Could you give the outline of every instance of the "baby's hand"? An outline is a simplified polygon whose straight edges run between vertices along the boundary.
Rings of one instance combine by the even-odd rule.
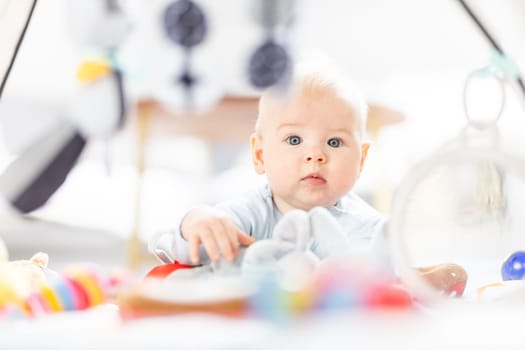
[[[203,245],[208,255],[212,261],[218,261],[221,256],[228,261],[232,261],[239,251],[239,246],[247,246],[253,243],[254,239],[237,228],[230,218],[223,213],[211,207],[205,207],[191,210],[183,220],[181,226],[181,235],[189,242],[190,258],[193,264],[199,264],[199,245]]]

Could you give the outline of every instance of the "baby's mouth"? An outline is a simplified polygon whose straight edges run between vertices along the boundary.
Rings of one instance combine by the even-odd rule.
[[[301,179],[301,180],[313,185],[318,185],[327,183],[326,182],[326,181],[323,177],[318,174],[309,174]]]

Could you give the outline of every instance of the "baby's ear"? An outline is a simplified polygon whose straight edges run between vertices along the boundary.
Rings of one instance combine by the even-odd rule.
[[[365,161],[367,157],[368,151],[370,147],[370,142],[366,141],[362,143],[361,148],[362,146],[362,151],[360,163],[360,172],[362,172],[365,162]]]
[[[261,135],[257,133],[253,133],[250,138],[251,148],[252,160],[255,170],[257,174],[263,174],[265,173],[263,157],[263,149],[262,145],[263,141]]]

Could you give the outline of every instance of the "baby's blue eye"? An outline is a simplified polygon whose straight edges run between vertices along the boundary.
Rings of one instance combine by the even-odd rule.
[[[302,141],[300,137],[298,136],[289,136],[286,140],[288,144],[293,145],[297,145],[301,143]]]
[[[341,146],[342,142],[340,139],[336,138],[330,138],[327,143],[330,147],[337,148]]]

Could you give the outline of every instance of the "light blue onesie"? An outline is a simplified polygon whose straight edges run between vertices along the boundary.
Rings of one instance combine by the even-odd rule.
[[[274,227],[282,215],[278,210],[273,201],[271,191],[267,183],[255,190],[242,197],[219,203],[215,207],[227,213],[240,230],[259,240],[271,238]],[[343,230],[357,249],[370,244],[372,238],[377,234],[384,222],[383,216],[354,193],[349,193],[342,198],[333,206],[329,208],[329,212],[333,215],[340,224]],[[179,226],[172,231],[173,238],[172,251],[175,259],[181,263],[190,264],[188,242],[182,237]],[[201,245],[200,255],[202,264],[210,261]],[[317,246],[315,240],[310,248],[316,254]]]

